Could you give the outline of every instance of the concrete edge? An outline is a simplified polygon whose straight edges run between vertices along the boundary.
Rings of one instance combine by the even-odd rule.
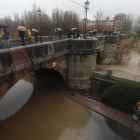
[[[86,107],[98,113],[103,116],[107,117],[123,125],[134,131],[138,133],[140,133],[140,132],[132,128],[125,124],[118,121],[113,118],[106,115],[107,114],[101,113],[101,112],[96,110],[85,104],[73,98],[68,95],[67,96],[68,98]]]

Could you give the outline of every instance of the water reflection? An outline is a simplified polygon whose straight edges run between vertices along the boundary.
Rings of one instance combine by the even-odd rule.
[[[116,125],[116,123],[112,122],[108,125],[108,121],[110,120],[87,108],[67,98],[66,95],[72,91],[70,91],[61,87],[56,87],[53,85],[48,85],[45,81],[41,81],[29,75],[24,78],[25,79],[19,81],[5,96],[0,103],[1,115],[5,114],[8,118],[0,121],[0,140],[113,140],[127,140],[122,135],[125,130],[120,127],[116,127],[115,131],[113,131],[112,126]],[[128,138],[135,140],[136,137],[133,138],[133,135],[130,135],[130,130],[128,134],[126,131]],[[11,114],[16,113],[10,117],[7,114],[13,110]],[[120,131],[123,133],[119,136]],[[6,99],[6,96],[10,96]],[[25,101],[27,103],[24,105]]]
[[[26,81],[22,79],[23,80],[18,81],[16,85],[11,88],[2,99],[0,102],[0,121],[12,115],[16,112],[27,102],[31,95],[33,91],[33,85],[31,83],[27,82]]]
[[[123,129],[116,129],[116,133],[117,131],[118,135],[112,132],[111,128],[107,126],[106,120],[110,121],[110,119],[104,117],[98,114],[93,111],[91,111],[87,109],[86,113],[90,112],[90,117],[85,125],[82,125],[82,122],[81,124],[82,126],[78,128],[70,127],[67,128],[60,136],[57,140],[126,140],[120,137],[122,136],[119,136],[120,131],[123,132],[125,132],[121,130]],[[120,126],[116,122],[112,122],[112,120],[110,125],[116,127],[116,126]],[[113,125],[117,125],[115,126]],[[130,138],[132,138],[131,136]]]
[[[122,140],[132,140],[133,137],[133,140],[140,140],[140,136],[139,133],[135,132],[134,131],[134,134],[132,130],[128,128],[123,125],[120,125],[116,122],[107,118],[105,118],[105,121],[108,126],[109,126],[113,133],[116,133],[115,137],[114,135],[114,140],[118,140],[118,136],[117,138],[118,135]]]

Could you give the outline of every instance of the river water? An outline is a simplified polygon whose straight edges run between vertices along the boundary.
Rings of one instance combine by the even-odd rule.
[[[11,88],[0,102],[0,140],[127,140],[136,140],[140,137],[138,134],[111,120],[98,114],[91,110],[67,98],[66,95],[71,92],[64,88],[56,86],[50,85],[43,81],[43,82],[35,77],[29,74],[29,75],[22,79],[15,85]]]

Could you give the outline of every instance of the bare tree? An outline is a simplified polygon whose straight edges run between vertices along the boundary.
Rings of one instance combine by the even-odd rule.
[[[135,20],[135,25],[134,25],[137,33],[139,36],[140,38],[140,14],[137,18],[136,22]]]
[[[52,26],[54,29],[57,28],[61,28],[63,31],[68,28],[78,28],[79,26],[79,21],[80,19],[78,14],[72,11],[65,11],[65,12],[57,8],[53,10],[52,17]]]
[[[131,31],[134,20],[134,16],[131,12],[130,14],[128,14],[125,22],[124,23],[124,29],[126,32],[130,32]]]
[[[43,11],[41,11],[41,15],[40,18],[42,19],[39,19],[39,16],[37,12],[37,6],[34,4],[31,11],[25,11],[22,13],[21,14],[17,13],[14,14],[14,19],[13,19],[9,16],[4,17],[6,18],[1,18],[0,21],[7,24],[9,26],[10,34],[10,38],[19,38],[19,34],[17,28],[17,26],[21,26],[20,25],[24,26],[28,29],[30,29],[30,30],[34,28],[38,30],[41,35],[53,35],[54,29],[56,28],[60,28],[64,31],[65,29],[74,27],[77,28],[79,27],[79,21],[80,19],[78,14],[72,11],[63,11],[57,8],[53,10],[52,15],[52,17],[51,17],[46,13]],[[40,28],[41,26],[41,30]]]
[[[96,11],[96,12],[93,16],[93,17],[95,20],[96,21],[95,26],[99,31],[102,30],[101,27],[101,21],[103,18],[104,12],[102,11]]]

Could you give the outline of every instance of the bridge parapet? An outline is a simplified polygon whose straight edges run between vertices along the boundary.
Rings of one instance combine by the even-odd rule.
[[[1,75],[5,74],[3,72],[8,68],[12,69],[13,66],[16,66],[25,63],[29,63],[30,66],[31,64],[30,65],[31,60],[34,64],[37,64],[41,62],[45,61],[54,57],[59,57],[61,55],[67,54],[68,49],[69,40],[64,40],[62,41],[57,41],[44,43],[40,43],[32,45],[22,46],[14,48],[6,49],[0,51],[0,75]]]
[[[96,53],[98,48],[97,47],[97,39],[93,39],[83,40],[85,39],[81,40],[82,39],[78,40],[80,39],[76,40],[72,40],[70,41],[68,51],[69,49],[69,54],[78,54],[76,55],[80,54],[78,55],[83,54],[95,54]]]
[[[123,34],[119,35],[104,35],[95,37],[98,39],[98,44],[109,43],[117,43],[122,40],[127,40],[128,39],[129,40],[134,37],[137,37],[135,36],[130,36],[126,34]]]
[[[16,38],[18,39],[9,39],[9,42],[10,46],[8,47],[12,48],[18,46],[19,46],[23,43],[22,42],[20,38]],[[54,37],[56,36],[42,36],[42,42],[48,42],[57,40],[58,39]],[[30,45],[32,43],[36,43],[34,38],[32,35],[31,39],[31,43],[29,42],[29,38],[27,37],[24,38],[25,44],[26,45]],[[66,35],[62,35],[62,39],[66,39]],[[40,44],[40,39],[38,36],[38,41]],[[3,43],[4,45],[4,41],[3,39]]]

